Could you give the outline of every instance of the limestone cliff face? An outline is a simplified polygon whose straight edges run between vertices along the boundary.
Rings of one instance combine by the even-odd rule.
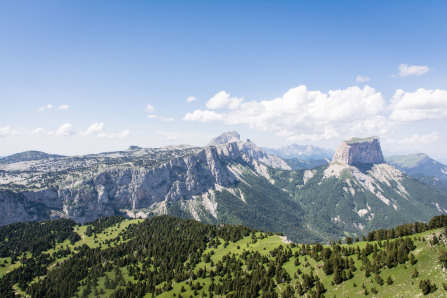
[[[78,222],[88,222],[102,216],[109,216],[119,213],[123,210],[134,210],[147,209],[157,203],[191,199],[196,196],[200,196],[217,187],[229,187],[237,183],[238,177],[230,170],[233,163],[242,162],[259,175],[266,176],[265,167],[241,151],[236,142],[218,146],[206,147],[194,154],[186,156],[174,158],[150,169],[134,165],[115,167],[108,167],[89,178],[85,177],[78,183],[71,183],[65,180],[58,187],[19,192],[0,191],[0,208],[4,215],[0,220],[0,225],[8,224],[16,221],[39,220],[62,217],[71,218]]]
[[[353,165],[358,164],[376,164],[385,163],[380,144],[378,137],[369,137],[371,138],[363,139],[354,138],[350,140],[342,142],[336,151],[333,157],[332,162],[337,163]]]
[[[291,167],[280,157],[276,155],[267,153],[265,152],[259,147],[254,143],[248,139],[244,141],[241,140],[238,131],[231,131],[222,134],[209,142],[207,146],[218,146],[227,144],[235,142],[238,146],[239,150],[243,153],[271,167],[278,169],[287,170],[291,170]]]

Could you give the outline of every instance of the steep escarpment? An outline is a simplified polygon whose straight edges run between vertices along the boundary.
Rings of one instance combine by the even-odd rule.
[[[332,162],[352,165],[357,164],[379,164],[385,162],[378,137],[372,137],[364,139],[354,138],[348,141],[344,141],[338,148],[333,157]]]
[[[246,168],[263,177],[267,175],[266,167],[251,158],[240,151],[236,142],[218,146],[206,147],[199,151],[189,155],[177,157],[159,165],[146,167],[138,164],[126,163],[121,163],[113,165],[93,167],[91,171],[97,171],[92,175],[88,175],[76,170],[64,171],[53,184],[44,186],[40,184],[35,189],[25,188],[21,191],[19,187],[13,192],[3,193],[0,202],[0,206],[9,215],[0,219],[0,224],[5,224],[17,221],[63,217],[68,217],[80,222],[90,221],[102,216],[124,213],[134,216],[147,216],[148,212],[167,213],[166,205],[181,200],[190,200],[197,196],[201,196],[216,188],[225,188],[230,187],[238,183],[237,173],[230,167],[234,162],[243,163]],[[34,206],[35,210],[30,213],[27,205]]]
[[[216,146],[223,145],[234,142],[237,143],[239,150],[245,154],[269,166],[277,169],[288,170],[292,169],[282,158],[276,155],[267,153],[253,142],[249,139],[242,141],[238,132],[236,131],[231,131],[222,134],[210,141],[207,146]]]

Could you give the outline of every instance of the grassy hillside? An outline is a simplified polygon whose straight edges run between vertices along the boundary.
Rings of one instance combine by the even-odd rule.
[[[0,228],[0,297],[30,296],[40,297],[150,297],[154,295],[162,297],[218,296],[237,297],[296,297],[301,294],[313,297],[354,297],[366,295],[373,297],[413,297],[422,296],[420,285],[427,291],[433,291],[429,296],[437,297],[447,295],[447,275],[445,269],[447,258],[446,216],[437,217],[428,224],[410,224],[390,230],[380,230],[372,232],[359,242],[350,238],[344,240],[352,244],[333,243],[329,245],[289,243],[285,237],[253,230],[242,226],[210,225],[191,220],[182,220],[174,217],[162,216],[144,220],[126,220],[120,217],[103,218],[87,225],[79,226],[70,221],[62,220],[37,224],[16,224]],[[48,232],[55,237],[48,241],[50,247],[38,244],[39,234]],[[31,236],[30,231],[36,231],[36,237]],[[27,239],[17,240],[24,235],[28,235]],[[420,284],[429,278],[429,283]]]

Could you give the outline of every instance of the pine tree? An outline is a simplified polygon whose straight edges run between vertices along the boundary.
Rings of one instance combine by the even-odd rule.
[[[376,282],[381,286],[384,284],[384,281],[380,275],[381,274],[376,274],[375,277]]]
[[[411,253],[410,256],[409,260],[411,265],[417,264],[415,263],[417,262],[413,253]]]
[[[341,269],[337,267],[335,269],[333,280],[335,284],[340,284],[343,280],[342,278]]]
[[[386,283],[389,285],[393,284],[393,280],[392,280],[391,276],[388,276]]]
[[[411,278],[417,278],[419,275],[419,273],[417,269],[415,267],[411,275]]]
[[[440,261],[443,267],[443,268],[447,268],[447,251],[441,251],[439,254],[438,260]]]

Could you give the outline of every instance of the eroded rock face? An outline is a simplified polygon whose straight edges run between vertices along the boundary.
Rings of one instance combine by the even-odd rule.
[[[348,141],[344,141],[338,148],[333,157],[332,162],[352,165],[359,164],[376,164],[385,163],[380,144],[379,137],[371,137],[366,139],[357,139],[355,138]]]
[[[206,145],[209,146],[217,146],[222,145],[233,142],[239,142],[241,141],[239,133],[236,131],[232,131],[224,133],[213,139]]]
[[[4,216],[0,218],[0,225],[19,221],[38,220],[63,217],[70,218],[82,223],[94,220],[99,217],[118,214],[123,210],[136,210],[148,208],[157,203],[177,201],[183,199],[188,200],[204,194],[217,187],[230,187],[239,181],[231,169],[231,164],[243,161],[245,166],[253,170],[256,174],[268,177],[267,168],[242,152],[236,142],[204,148],[191,155],[177,157],[159,165],[149,168],[128,164],[106,167],[98,173],[90,177],[83,176],[80,183],[71,183],[63,179],[57,187],[36,189],[32,191],[0,191],[0,208]]]
[[[236,143],[240,151],[245,154],[271,167],[278,169],[287,170],[291,170],[291,168],[283,159],[278,156],[264,152],[263,150],[254,143],[248,139],[244,141],[241,140],[238,131],[231,131],[222,134],[209,142],[207,146],[218,146],[225,145],[231,143]]]

